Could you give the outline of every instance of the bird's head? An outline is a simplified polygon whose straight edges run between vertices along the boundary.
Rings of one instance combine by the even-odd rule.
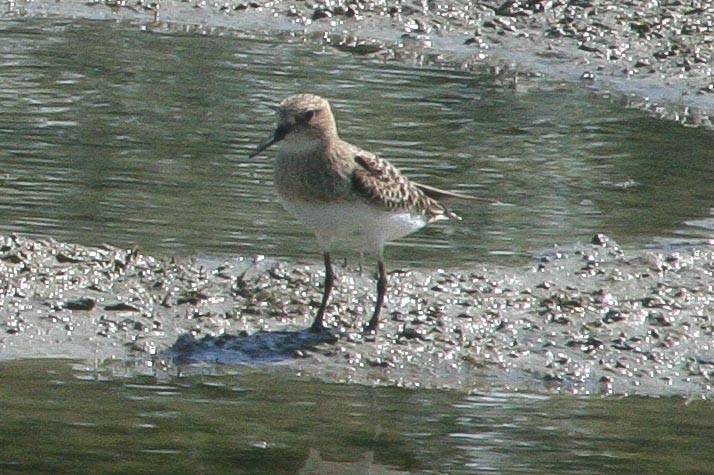
[[[277,142],[294,137],[298,137],[303,140],[325,140],[337,136],[336,124],[327,100],[319,96],[311,94],[296,94],[287,98],[280,103],[277,113],[277,125],[271,137],[257,148],[250,156],[252,158]]]

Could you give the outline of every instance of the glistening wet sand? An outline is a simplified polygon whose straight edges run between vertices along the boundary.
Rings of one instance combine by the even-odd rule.
[[[351,269],[337,269],[339,278],[326,319],[335,334],[318,337],[300,330],[309,326],[319,303],[321,268],[257,259],[238,259],[227,263],[156,259],[130,250],[88,247],[19,237],[2,237],[0,261],[2,284],[1,358],[18,358],[57,356],[105,361],[115,359],[142,372],[193,362],[258,364],[332,381],[470,390],[493,388],[528,390],[551,390],[580,394],[627,394],[708,396],[714,363],[712,332],[714,249],[710,246],[669,253],[625,252],[605,236],[597,235],[594,243],[570,249],[556,249],[532,266],[508,269],[495,267],[447,271],[397,270],[392,273],[384,322],[377,336],[364,338],[360,330],[372,305],[374,280]],[[280,361],[289,365],[266,365]]]
[[[631,106],[649,111],[655,116],[692,126],[712,127],[710,116],[714,110],[714,81],[712,75],[714,8],[708,1],[673,2],[551,1],[410,2],[394,0],[382,0],[371,2],[331,1],[299,2],[286,0],[206,2],[202,0],[149,2],[86,2],[82,0],[28,2],[22,1],[10,3],[9,14],[18,15],[124,20],[140,24],[145,31],[282,37],[286,41],[304,38],[323,42],[356,54],[426,63],[459,65],[465,67],[486,65],[516,84],[534,73],[581,84],[595,90],[626,95]]]
[[[709,244],[672,251],[621,250],[611,240],[599,235],[592,245],[555,250],[533,265],[509,269],[489,265],[459,270],[409,270],[392,272],[384,325],[376,338],[366,340],[358,330],[371,309],[374,283],[370,276],[342,269],[327,317],[338,338],[317,338],[298,331],[310,324],[319,301],[321,268],[250,258],[221,262],[161,259],[124,249],[90,247],[18,237],[3,237],[0,246],[2,358],[61,356],[134,364],[140,373],[185,362],[290,362],[272,366],[333,381],[476,390],[483,388],[548,389],[579,393],[709,396],[714,359],[711,342],[713,252]],[[387,60],[487,68],[514,88],[532,87],[543,74],[626,96],[630,104],[676,122],[709,128],[712,107],[711,62],[711,7],[704,3],[672,2],[666,6],[634,8],[615,2],[535,2],[528,8],[517,2],[482,2],[468,9],[459,2],[420,5],[403,3],[333,4],[286,2],[208,4],[164,1],[157,17],[155,6],[62,1],[11,3],[11,15],[120,19],[153,33],[262,35],[269,31],[288,41],[307,39]]]

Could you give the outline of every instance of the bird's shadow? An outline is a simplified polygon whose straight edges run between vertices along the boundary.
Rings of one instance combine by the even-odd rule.
[[[272,363],[290,360],[301,357],[303,350],[313,350],[318,344],[336,342],[338,338],[333,332],[326,330],[319,332],[314,332],[307,329],[294,331],[261,331],[251,334],[243,332],[237,335],[224,334],[219,336],[212,336],[208,335],[198,338],[191,334],[185,334],[180,336],[173,345],[163,352],[163,356],[171,358],[176,364],[211,363],[218,364],[233,364]]]

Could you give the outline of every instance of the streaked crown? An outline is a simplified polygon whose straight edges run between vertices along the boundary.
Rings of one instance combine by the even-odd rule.
[[[278,129],[284,130],[286,134],[293,132],[301,132],[316,133],[323,137],[337,136],[336,124],[328,101],[322,97],[312,94],[297,94],[289,97],[281,102],[278,111]]]

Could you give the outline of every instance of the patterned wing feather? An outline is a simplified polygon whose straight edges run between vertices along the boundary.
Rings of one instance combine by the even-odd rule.
[[[444,216],[448,211],[437,201],[426,195],[418,186],[407,178],[395,167],[388,162],[364,151],[360,151],[354,158],[357,166],[352,175],[352,182],[354,190],[374,204],[381,206],[389,210],[406,210],[428,215],[430,220],[437,219]]]

